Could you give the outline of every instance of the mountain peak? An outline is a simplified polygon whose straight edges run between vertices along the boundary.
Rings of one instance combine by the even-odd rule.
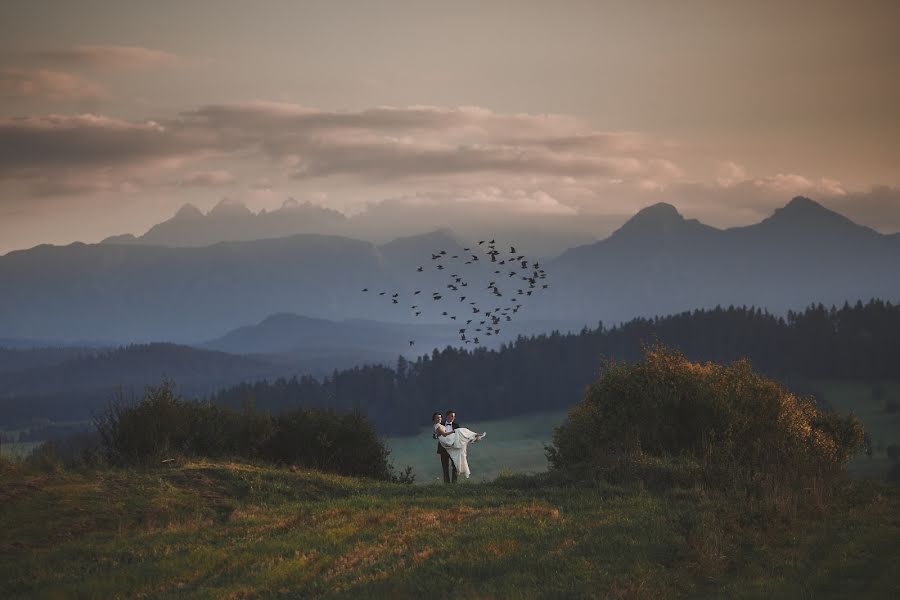
[[[801,210],[818,209],[825,209],[822,205],[807,197],[801,196],[795,196],[785,205],[785,209]]]
[[[668,222],[679,222],[684,220],[683,216],[679,213],[675,206],[664,202],[660,202],[644,208],[634,215],[630,221],[639,221]]]
[[[301,203],[292,197],[287,197],[289,198],[285,199],[280,208],[280,210],[291,210],[300,208]]]
[[[843,216],[806,197],[796,196],[782,208],[776,209],[772,215],[763,221],[763,223],[781,223],[798,225],[803,224],[843,224],[854,225],[851,221]]]
[[[207,216],[216,217],[225,217],[248,216],[253,215],[252,211],[239,201],[231,199],[226,197],[219,201],[207,214]]]
[[[775,211],[775,215],[827,215],[838,215],[812,199],[801,196],[796,196],[789,201],[785,206]]]
[[[190,203],[186,203],[180,207],[173,217],[173,219],[185,219],[202,218],[203,214],[196,206]]]
[[[661,202],[644,208],[637,213],[622,226],[616,233],[625,232],[637,233],[669,231],[685,223],[685,219],[673,205]]]

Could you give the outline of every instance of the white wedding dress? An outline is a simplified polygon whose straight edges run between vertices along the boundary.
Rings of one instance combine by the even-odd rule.
[[[478,433],[466,428],[462,428],[454,429],[450,435],[438,435],[445,431],[444,426],[440,424],[435,424],[433,429],[441,446],[446,450],[457,469],[458,472],[469,479],[471,471],[470,471],[467,460],[467,446],[471,443],[477,442],[485,436],[485,433]]]

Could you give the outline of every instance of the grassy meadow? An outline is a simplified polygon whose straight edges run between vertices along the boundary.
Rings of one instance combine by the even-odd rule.
[[[896,597],[900,587],[900,573],[895,569],[900,531],[900,487],[855,481],[843,490],[826,518],[812,512],[786,524],[707,496],[698,489],[645,490],[642,486],[563,485],[549,475],[505,477],[491,483],[409,486],[248,464],[200,461],[153,469],[116,469],[82,472],[39,472],[5,461],[0,474],[0,598],[244,598],[267,597],[338,598],[448,597],[460,593],[479,598],[611,597],[809,598]]]
[[[883,383],[884,397],[880,399],[872,398],[872,386],[851,382],[837,382],[831,381],[820,384],[826,399],[836,410],[843,412],[854,412],[862,422],[872,440],[873,452],[872,457],[861,455],[856,457],[850,464],[850,472],[856,477],[872,479],[883,479],[891,464],[886,454],[886,448],[891,445],[900,445],[900,412],[889,413],[884,410],[886,400],[893,400],[900,403],[900,383]]]
[[[459,417],[466,427],[488,431],[488,437],[469,451],[473,477],[455,486],[443,486],[434,441],[427,426],[416,436],[388,439],[396,467],[413,466],[417,485],[383,482],[245,461],[180,459],[157,467],[59,469],[53,465],[0,458],[0,598],[347,598],[450,597],[461,593],[474,598],[900,598],[900,486],[880,482],[889,464],[882,448],[900,441],[900,419],[884,410],[884,399],[873,398],[871,386],[839,382],[818,382],[827,401],[840,411],[854,410],[869,431],[876,449],[874,457],[859,456],[851,463],[851,476],[825,505],[804,505],[789,515],[713,493],[696,484],[578,482],[548,471],[544,447],[566,414],[558,412],[479,422]],[[900,396],[900,385],[885,386],[886,397]],[[4,443],[4,455],[22,450]]]

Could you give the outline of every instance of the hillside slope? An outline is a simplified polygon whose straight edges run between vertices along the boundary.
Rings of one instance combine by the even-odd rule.
[[[285,596],[305,598],[494,597],[795,597],[835,598],[896,596],[900,575],[895,568],[900,530],[900,488],[854,482],[830,510],[829,518],[799,517],[790,525],[765,521],[691,490],[656,492],[612,486],[562,487],[547,476],[454,486],[407,486],[243,464],[196,462],[165,469],[47,474],[0,462],[0,525],[5,533],[0,548],[0,595],[6,598],[58,596],[188,598]],[[451,590],[442,584],[450,572],[455,582]]]

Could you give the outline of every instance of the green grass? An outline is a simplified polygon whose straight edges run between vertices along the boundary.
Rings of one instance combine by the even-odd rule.
[[[874,452],[871,457],[860,455],[854,458],[850,465],[850,473],[856,477],[871,479],[883,479],[891,464],[885,452],[886,447],[892,444],[900,445],[900,413],[887,413],[884,409],[885,400],[889,399],[900,400],[900,383],[883,383],[885,394],[884,399],[873,399],[871,384],[842,381],[825,381],[819,383],[824,393],[825,399],[839,412],[853,412],[862,422],[873,443]]]
[[[36,446],[40,445],[40,442],[4,442],[0,446],[0,458],[19,459],[27,457]]]
[[[440,598],[460,594],[481,598],[614,597],[803,598],[898,597],[900,574],[896,568],[900,535],[900,488],[869,482],[851,482],[826,515],[803,515],[788,524],[706,495],[696,488],[651,493],[639,486],[565,486],[548,475],[502,478],[493,483],[405,486],[248,464],[200,461],[165,468],[52,473],[33,471],[17,463],[0,462],[0,597],[205,598],[289,597],[328,598]]]
[[[471,422],[463,421],[463,425],[471,429],[488,432],[488,436],[479,444],[471,446],[468,455],[472,481],[490,481],[501,475],[516,473],[536,473],[546,471],[548,466],[544,446],[552,441],[553,428],[564,420],[567,413],[563,411],[512,417],[507,419]],[[389,438],[387,442],[391,450],[391,459],[397,467],[412,466],[418,483],[431,483],[442,481],[442,472],[439,458],[436,452],[437,442],[433,439],[430,427],[423,427],[420,433],[415,436]]]

